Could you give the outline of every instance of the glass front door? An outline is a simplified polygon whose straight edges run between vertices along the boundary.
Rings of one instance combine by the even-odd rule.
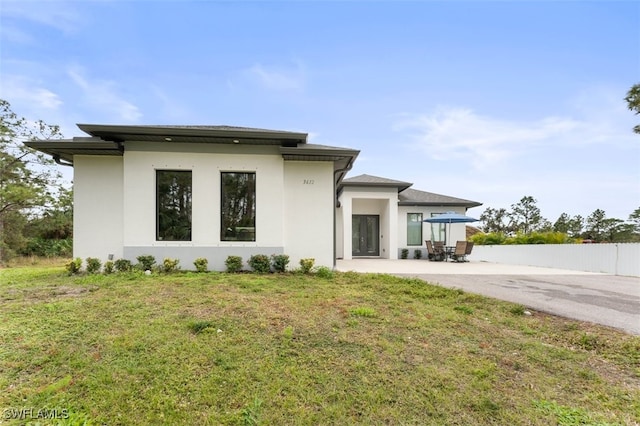
[[[352,256],[379,256],[379,215],[352,215]]]

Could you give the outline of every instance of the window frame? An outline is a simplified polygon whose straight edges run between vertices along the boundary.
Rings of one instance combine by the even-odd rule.
[[[406,222],[407,227],[407,231],[406,240],[407,246],[422,246],[423,242],[423,237],[424,235],[422,223],[424,215],[422,212],[407,212],[407,224]],[[410,218],[411,215],[415,215],[419,216],[420,220],[418,222],[420,225],[419,229],[420,233],[420,237],[416,243],[411,243],[409,239],[410,231],[410,223],[415,223],[415,221],[411,221]]]
[[[156,199],[155,224],[155,240],[159,242],[191,242],[193,238],[193,170],[175,169],[156,169],[155,172]],[[189,190],[188,222],[188,236],[185,238],[167,238],[163,235],[161,235],[160,212],[161,205],[160,186],[160,178],[162,173],[168,173],[189,174],[190,179]]]
[[[432,241],[436,242],[437,241],[444,241],[446,238],[446,224],[444,223],[431,223],[431,235]],[[431,218],[433,218],[443,214],[445,213],[440,212],[435,212],[437,213],[432,212],[431,214]],[[440,238],[441,239],[436,239],[436,230],[434,230],[434,225],[437,225],[437,230],[438,238]]]
[[[257,242],[257,175],[256,171],[248,171],[244,170],[240,171],[235,170],[222,170],[220,174],[220,232],[219,236],[221,242],[239,242],[243,243],[250,242]],[[227,223],[225,220],[224,208],[225,204],[225,180],[224,175],[236,174],[249,175],[253,175],[252,205],[253,221],[252,226],[242,228],[249,228],[249,239],[239,239],[238,236],[232,238],[227,236]]]

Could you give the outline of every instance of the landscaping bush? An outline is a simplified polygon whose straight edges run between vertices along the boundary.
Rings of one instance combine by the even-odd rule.
[[[131,261],[126,259],[117,259],[114,263],[114,264],[116,271],[121,272],[129,272],[131,271],[133,267]]]
[[[421,259],[422,257],[422,250],[420,249],[415,249],[413,258],[416,259]]]
[[[533,233],[525,234],[519,233],[513,236],[508,237],[502,233],[477,233],[470,238],[471,241],[478,245],[499,245],[503,244],[507,245],[512,244],[516,244],[520,245],[527,244],[569,244],[578,242],[574,239],[570,238],[567,234],[559,232],[531,232]]]
[[[271,263],[269,257],[265,255],[260,254],[256,254],[251,256],[248,262],[249,266],[256,272],[261,273],[268,273],[271,267]]]
[[[304,259],[300,259],[301,272],[306,274],[310,273],[313,267],[315,262],[315,258],[302,258]]]
[[[179,259],[165,258],[164,257],[163,264],[163,268],[162,268],[164,272],[169,273],[178,270],[179,268],[178,263],[179,265]]]
[[[94,274],[99,272],[102,266],[101,261],[97,258],[88,257],[87,259],[86,257],[86,265],[87,263],[86,269],[89,274]]]
[[[408,257],[409,250],[405,248],[401,250],[401,259],[407,259]]]
[[[152,270],[155,264],[156,264],[156,260],[154,256],[150,255],[141,255],[136,257],[137,261],[139,262],[138,265],[139,268],[144,271],[148,270]]]
[[[77,274],[79,273],[82,266],[82,259],[80,258],[76,258],[66,264],[65,267],[67,271],[68,271],[70,275]]]
[[[240,271],[241,270],[243,265],[243,261],[241,256],[228,256],[225,262],[226,268],[227,268],[227,272],[231,273],[235,273]]]
[[[315,272],[318,277],[322,278],[329,279],[333,277],[333,271],[329,268],[325,266],[321,266],[317,267]]]
[[[114,262],[109,260],[110,261],[106,261],[104,264],[103,272],[106,274],[110,274],[114,272]]]
[[[207,272],[208,268],[208,260],[205,258],[197,258],[193,263],[195,267],[197,272]]]
[[[279,254],[277,255],[272,255],[271,258],[274,270],[276,272],[282,273],[286,271],[286,268],[289,263],[289,256],[285,254]]]

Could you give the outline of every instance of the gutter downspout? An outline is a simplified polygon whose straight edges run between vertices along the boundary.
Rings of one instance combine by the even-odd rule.
[[[333,193],[335,198],[335,202],[333,208],[333,270],[335,270],[337,265],[336,258],[337,253],[336,244],[336,227],[337,229],[336,220],[336,209],[338,204],[338,200],[336,182],[336,177],[338,173],[345,173],[351,170],[353,166],[355,158],[351,157],[345,168],[334,170],[333,189]]]
[[[58,155],[54,155],[53,158],[56,164],[64,166],[68,166],[73,167],[73,162],[68,162],[61,160],[60,156]]]

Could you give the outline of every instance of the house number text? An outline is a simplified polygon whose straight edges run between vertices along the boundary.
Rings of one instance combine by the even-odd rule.
[[[304,179],[303,182],[304,185],[314,185],[314,180],[312,179]]]

